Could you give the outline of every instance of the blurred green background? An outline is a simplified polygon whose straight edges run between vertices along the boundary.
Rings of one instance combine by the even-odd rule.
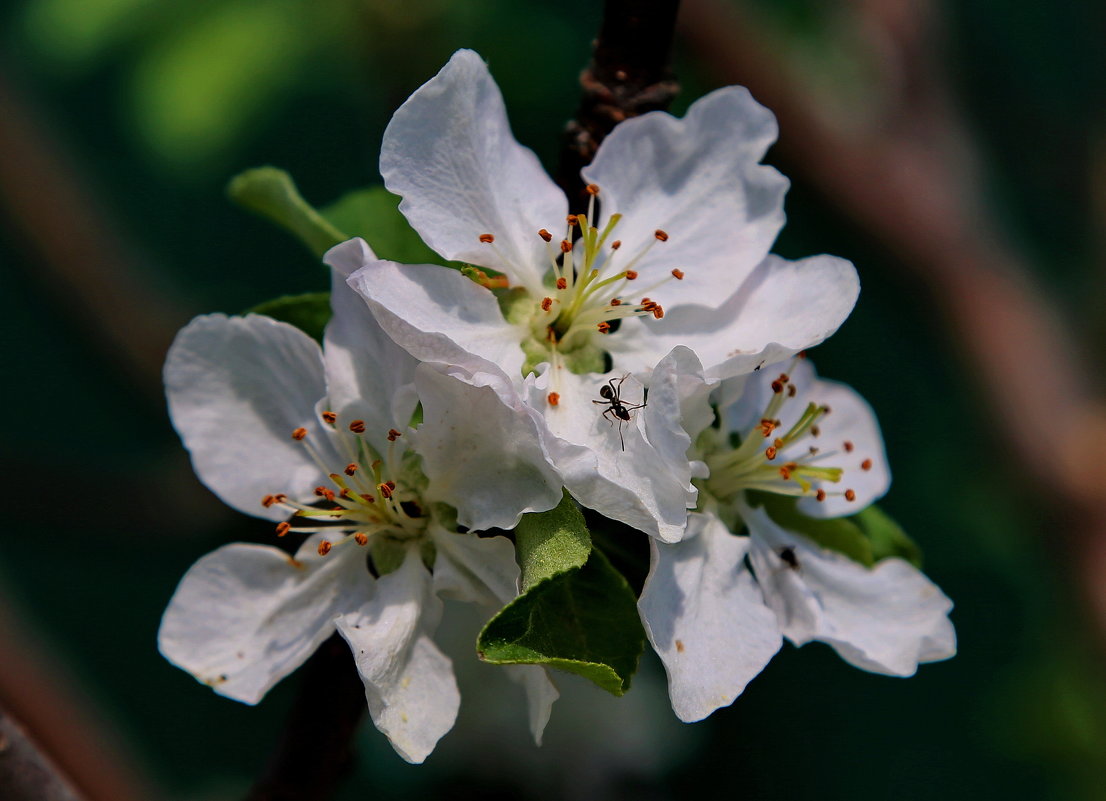
[[[0,11],[0,114],[36,119],[30,138],[50,155],[44,165],[0,151],[8,179],[38,192],[39,204],[7,202],[0,238],[3,284],[4,466],[12,502],[0,546],[0,602],[103,724],[154,787],[168,799],[235,799],[262,769],[298,681],[290,678],[255,709],[220,698],[159,658],[154,642],[159,616],[182,573],[200,555],[231,539],[265,540],[270,528],[224,510],[192,477],[157,390],[158,349],[193,313],[240,311],[275,295],[327,288],[325,273],[285,235],[227,203],[226,179],[246,167],[270,163],[291,171],[307,199],[320,205],[378,179],[375,159],[391,111],[462,46],[481,52],[502,87],[516,136],[553,168],[562,128],[580,99],[577,78],[598,27],[601,4],[579,0],[545,3],[498,0],[234,0],[176,3],[165,0],[10,0]],[[823,645],[784,649],[736,703],[695,726],[680,725],[670,713],[660,664],[647,655],[632,694],[619,700],[567,678],[541,750],[527,742],[521,696],[485,665],[461,669],[462,720],[423,767],[405,765],[370,725],[361,731],[359,766],[340,798],[467,798],[1106,799],[1106,670],[1067,564],[1058,519],[1013,468],[959,357],[960,346],[913,284],[892,268],[895,254],[873,243],[832,201],[769,153],[793,181],[779,253],[792,258],[826,251],[855,261],[864,286],[859,306],[841,331],[815,354],[821,372],[859,388],[881,416],[896,482],[884,505],[924,547],[927,573],[953,598],[961,654],[904,681],[851,669]],[[1091,3],[984,2],[937,5],[945,33],[940,58],[980,155],[989,208],[1093,353],[1101,334],[1102,207],[1092,205],[1092,177],[1104,162],[1102,28]],[[848,6],[763,0],[752,8],[780,54],[809,74],[810,86],[872,104]],[[710,64],[678,40],[674,66],[684,86],[674,111],[716,85]],[[477,622],[453,612],[443,625],[466,655]],[[55,179],[82,188],[77,206],[54,202]],[[100,330],[106,315],[131,345],[130,353]],[[96,272],[117,269],[126,292]],[[11,641],[0,644],[0,661],[16,658]]]

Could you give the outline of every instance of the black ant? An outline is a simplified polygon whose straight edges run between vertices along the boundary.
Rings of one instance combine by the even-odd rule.
[[[622,431],[622,424],[631,420],[630,411],[646,407],[646,403],[636,404],[625,404],[620,397],[620,389],[623,383],[630,375],[626,373],[616,384],[614,378],[609,379],[607,385],[602,386],[599,392],[601,399],[591,401],[595,404],[608,405],[601,415],[613,425],[616,419],[618,421],[620,440],[623,452],[625,447]]]

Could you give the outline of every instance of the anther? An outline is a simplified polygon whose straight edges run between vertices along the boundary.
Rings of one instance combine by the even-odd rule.
[[[775,394],[779,394],[783,392],[784,387],[783,383],[778,380],[774,380],[771,385],[772,390]]]
[[[623,302],[617,298],[612,298],[609,303],[610,306],[615,307],[620,306]]]
[[[328,554],[332,548],[332,544],[326,540],[322,540],[319,544],[317,549],[320,556],[324,556]]]
[[[276,527],[276,535],[279,537],[283,537],[289,532],[291,528],[291,524],[286,521],[279,523]]]
[[[561,241],[560,246],[561,251],[566,254],[572,251],[572,243],[566,239]]]
[[[541,309],[544,311],[549,311],[553,303],[553,299],[549,297],[545,297],[541,302]]]
[[[788,466],[784,465],[779,468],[779,474],[784,481],[789,480],[791,476],[791,472]]]
[[[655,319],[659,319],[663,318],[664,314],[663,307],[656,303],[651,311]]]
[[[393,428],[390,428],[387,434],[388,441],[393,442],[401,436],[403,436],[401,432]]]
[[[797,395],[797,387],[793,384],[788,384],[788,396],[792,398]]]
[[[493,243],[495,240],[494,234],[486,233],[479,236],[479,242],[487,244]]]
[[[861,464],[861,469],[865,471],[871,470],[873,464],[871,459],[865,459]]]
[[[675,267],[670,273],[678,280],[683,280],[685,273],[681,270]]]
[[[776,438],[772,444],[778,449],[785,447],[784,446],[784,441],[780,438]]]
[[[770,436],[776,427],[775,421],[765,418],[760,420],[759,425],[763,435],[766,438]]]
[[[598,185],[594,184],[588,184],[585,188],[586,192],[591,195],[594,196],[598,195],[600,191]]]
[[[346,475],[352,477],[356,472],[358,468],[358,464],[354,463],[350,463],[345,467],[344,471]]]
[[[556,288],[559,290],[563,290],[567,288],[567,278],[561,277],[556,280]]]
[[[818,489],[815,495],[816,500],[819,502],[824,502],[827,496],[826,492],[822,489]]]
[[[351,496],[349,488],[343,488],[339,493],[339,497],[343,499],[349,499]]]
[[[660,229],[657,229],[654,235],[658,241],[665,242],[669,240],[669,235],[664,231]]]
[[[393,492],[395,488],[395,484],[391,480],[380,484],[377,488],[384,499],[389,499],[393,496]]]
[[[549,405],[554,407],[558,406],[560,397],[558,392],[550,392],[547,396],[547,401]]]
[[[334,425],[337,420],[337,415],[332,411],[325,411],[321,413],[321,417],[324,422],[330,425]]]
[[[850,489],[846,489],[844,496],[846,500],[851,502],[856,500],[856,494],[854,490]]]
[[[363,546],[367,545],[368,539],[368,535],[364,532],[358,532],[354,534],[354,539],[358,545]]]
[[[779,377],[779,381],[783,383],[787,383],[790,379],[788,374],[784,373],[781,373]]]
[[[294,430],[291,435],[292,439],[299,441],[303,440],[307,434],[307,430],[303,427],[299,427]]]
[[[803,359],[807,358],[807,354],[806,350],[802,350],[804,351],[800,351],[797,355],[797,358]]]
[[[774,460],[777,454],[777,448],[773,446],[769,446],[765,451],[765,457],[769,460]]]
[[[573,226],[578,223],[578,216],[574,214],[570,214],[566,216],[566,221],[568,225]]]
[[[287,495],[282,493],[278,493],[273,496],[275,504],[283,504],[287,499]]]
[[[817,426],[812,426],[810,430],[812,436],[817,438],[820,434],[820,428]]]
[[[543,228],[538,231],[538,235],[546,242],[551,242],[552,238],[552,234],[548,230]]]
[[[349,430],[354,433],[361,434],[366,430],[365,420],[353,420],[349,425]]]
[[[314,488],[314,493],[316,496],[324,498],[328,501],[334,501],[335,493],[331,490],[322,486]]]
[[[624,276],[626,280],[635,280],[638,276],[637,271],[633,270],[625,270]]]
[[[614,250],[618,250],[621,246],[621,240],[614,240],[611,244],[611,249]]]
[[[817,447],[811,446],[808,449],[809,453],[811,456],[815,456],[819,453],[819,449]]]
[[[266,508],[269,508],[275,504],[276,502],[275,496],[270,494],[264,496],[261,502],[262,506]]]
[[[609,333],[611,327],[609,323],[605,321],[602,321],[597,324],[597,328],[599,332],[605,334]]]
[[[847,453],[851,453],[854,449],[854,444],[850,441],[845,441],[843,444],[844,449]]]

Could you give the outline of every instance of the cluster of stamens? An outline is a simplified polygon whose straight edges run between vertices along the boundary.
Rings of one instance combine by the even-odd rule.
[[[778,415],[785,404],[798,393],[788,374],[784,373],[771,383],[773,395],[758,422],[747,431],[736,449],[706,457],[711,474],[706,486],[719,498],[729,497],[742,490],[756,490],[801,497],[812,497],[821,502],[831,495],[843,496],[848,501],[854,501],[857,495],[853,489],[829,492],[820,486],[821,482],[840,483],[844,468],[824,465],[824,461],[855,450],[852,441],[843,442],[840,449],[825,450],[811,443],[799,457],[791,447],[808,438],[816,440],[822,435],[818,423],[832,411],[828,406],[808,403],[796,422],[785,432],[781,433],[782,425]],[[860,468],[866,471],[872,469],[872,459],[863,459]],[[790,451],[790,455],[784,460],[784,451]]]
[[[657,243],[669,241],[669,234],[657,228],[653,237],[632,256],[624,256],[622,241],[611,237],[621,219],[620,213],[611,215],[602,232],[588,221],[595,220],[595,200],[599,193],[599,186],[590,183],[587,187],[589,201],[587,214],[567,215],[564,236],[558,240],[549,230],[543,228],[536,233],[545,243],[553,277],[553,293],[539,299],[535,325],[539,338],[556,350],[568,351],[583,343],[591,333],[609,334],[617,321],[625,318],[650,316],[659,320],[665,315],[662,305],[645,295],[638,303],[628,302],[621,297],[628,293],[632,282],[638,279],[638,273],[634,268]],[[642,289],[642,293],[650,292],[671,280],[682,280],[685,274],[679,269],[674,269],[662,279]],[[479,241],[494,247],[494,234],[480,234]],[[573,245],[577,230],[583,247]]]
[[[337,428],[338,417],[334,412],[324,411],[320,415],[324,423],[335,431],[331,441],[347,462],[340,471],[330,472],[334,465],[327,465],[316,447],[310,442],[307,429],[300,427],[291,432],[291,438],[301,443],[324,474],[329,476],[331,486],[320,485],[314,489],[315,502],[305,503],[290,499],[286,493],[267,494],[261,502],[265,508],[278,507],[288,510],[292,519],[276,525],[276,535],[282,537],[291,532],[311,534],[323,533],[327,536],[319,542],[318,553],[326,556],[333,548],[351,542],[364,547],[374,538],[407,539],[423,535],[426,523],[415,492],[397,485],[400,457],[394,444],[402,433],[392,428],[387,434],[388,446],[384,454],[379,454],[365,438],[366,424],[362,419],[349,422],[345,432]],[[313,521],[307,525],[299,521]]]

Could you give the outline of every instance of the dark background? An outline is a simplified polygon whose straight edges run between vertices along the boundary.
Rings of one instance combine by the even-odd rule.
[[[170,799],[234,799],[263,768],[296,687],[293,676],[254,709],[218,697],[160,658],[154,645],[159,616],[182,573],[201,555],[229,540],[260,538],[268,528],[227,511],[194,480],[160,398],[158,364],[171,335],[195,313],[240,311],[275,295],[327,288],[325,273],[287,236],[228,203],[223,186],[240,169],[270,163],[291,171],[307,199],[320,205],[374,181],[380,138],[392,110],[461,46],[480,51],[502,87],[516,136],[554,167],[560,132],[580,99],[577,78],[599,25],[601,4],[588,2],[273,0],[179,3],[162,0],[29,0],[0,7],[0,113],[7,119],[0,154],[4,219],[0,223],[4,466],[9,496],[0,543],[0,697],[66,760],[103,753],[99,770]],[[814,354],[821,373],[855,385],[881,416],[895,481],[884,505],[923,546],[927,573],[954,599],[960,654],[905,681],[869,675],[847,666],[823,645],[784,649],[735,704],[690,727],[671,716],[659,664],[648,656],[631,694],[620,700],[568,679],[540,751],[526,741],[521,695],[482,664],[461,671],[462,718],[423,767],[405,765],[370,725],[359,735],[359,766],[340,798],[466,797],[895,799],[1106,799],[1106,659],[1067,529],[1074,524],[1012,452],[960,331],[938,312],[932,288],[901,267],[902,255],[806,173],[803,159],[768,154],[793,181],[779,253],[792,258],[826,251],[855,261],[864,286],[858,307],[838,334]],[[984,214],[1030,271],[1036,299],[1052,305],[1081,352],[1064,353],[1096,380],[1102,347],[1103,184],[1106,167],[1101,23],[1089,2],[985,2],[926,6],[942,34],[926,42],[978,170]],[[887,79],[870,26],[873,10],[896,3],[742,3],[757,41],[841,131],[882,113]],[[673,111],[720,84],[718,65],[685,34],[677,38],[675,69],[684,86]],[[457,614],[443,622],[466,661],[476,622]],[[807,131],[783,128],[781,139],[802,154]],[[1047,441],[1055,420],[1025,419]]]

